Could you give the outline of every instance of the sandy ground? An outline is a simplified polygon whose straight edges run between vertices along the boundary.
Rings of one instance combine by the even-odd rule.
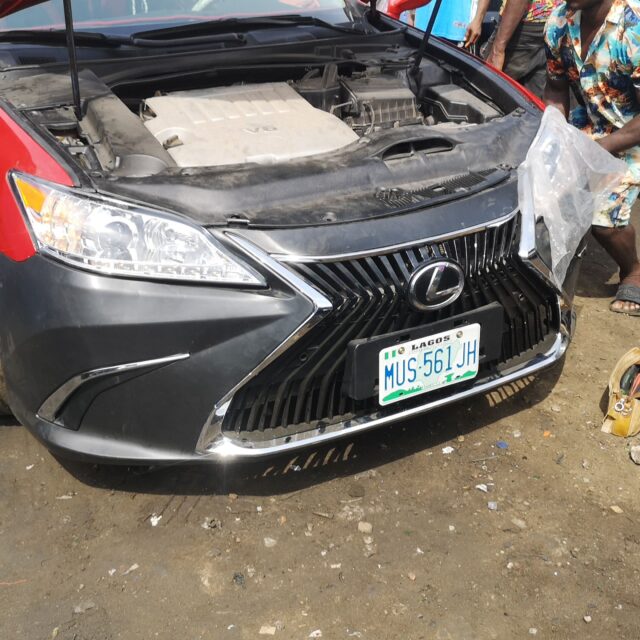
[[[610,261],[593,246],[584,264],[577,302],[579,322],[576,338],[563,366],[502,392],[299,456],[239,466],[133,470],[70,465],[56,460],[23,429],[7,421],[0,428],[0,638],[82,640],[176,639],[333,638],[485,640],[491,638],[640,638],[640,490],[640,469],[628,459],[628,442],[600,433],[601,401],[610,370],[621,354],[639,341],[640,320],[612,315],[607,310],[615,279]]]

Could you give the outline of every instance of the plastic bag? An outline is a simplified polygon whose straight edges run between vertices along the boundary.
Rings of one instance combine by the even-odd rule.
[[[558,109],[548,106],[543,116],[540,128],[530,147],[525,161],[518,169],[518,192],[523,228],[523,239],[529,238],[532,245],[529,249],[535,248],[536,224],[542,217],[548,230],[552,260],[551,271],[556,285],[561,288],[570,264],[583,238],[590,229],[594,213],[606,209],[610,193],[622,183],[628,168],[626,163],[610,154],[589,137],[568,123]],[[528,247],[521,247],[521,252],[526,251]]]

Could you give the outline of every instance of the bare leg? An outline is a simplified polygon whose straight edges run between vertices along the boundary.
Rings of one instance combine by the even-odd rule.
[[[620,283],[625,284],[630,284],[640,287],[640,264],[636,247],[636,235],[634,227],[630,225],[626,227],[612,228],[592,226],[592,233],[597,240],[618,265],[620,270]],[[614,310],[625,312],[640,310],[640,305],[631,302],[615,301],[612,306]]]

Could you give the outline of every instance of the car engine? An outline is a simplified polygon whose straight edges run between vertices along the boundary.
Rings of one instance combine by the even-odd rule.
[[[142,104],[141,116],[147,128],[165,148],[179,167],[199,167],[249,163],[272,164],[335,151],[356,142],[360,137],[378,130],[426,123],[416,97],[409,87],[405,74],[363,74],[340,78],[335,65],[328,65],[322,74],[314,70],[296,82],[277,82],[237,85],[173,92],[148,98]]]

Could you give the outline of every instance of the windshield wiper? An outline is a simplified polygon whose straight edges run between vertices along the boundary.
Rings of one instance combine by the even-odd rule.
[[[66,45],[66,34],[65,30],[12,30],[0,32],[0,42],[20,43],[44,45]],[[76,31],[74,32],[76,44],[83,46],[110,47],[117,47],[123,45],[122,38],[109,36],[101,33]]]
[[[215,33],[224,33],[230,31],[248,31],[252,29],[279,28],[291,26],[314,26],[348,34],[367,35],[367,31],[362,29],[333,24],[312,16],[306,16],[293,14],[270,17],[254,17],[219,19],[190,23],[173,27],[144,31],[133,34],[132,38],[154,39],[165,40],[163,39],[190,38]]]
[[[109,35],[97,32],[74,31],[75,45],[79,47],[115,48],[125,46],[143,48],[156,48],[202,44],[209,45],[222,45],[231,44],[242,45],[246,43],[244,34],[232,33],[210,34],[197,37],[182,37],[162,39],[144,38],[133,36],[123,36]],[[13,31],[0,32],[0,42],[34,44],[47,46],[67,46],[66,32],[62,30],[50,30],[46,31],[34,30],[15,30]]]

